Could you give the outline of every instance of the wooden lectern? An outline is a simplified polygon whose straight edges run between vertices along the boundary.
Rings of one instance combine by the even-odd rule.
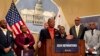
[[[63,53],[59,53],[55,52],[55,48],[54,44],[55,46],[55,41],[50,39],[48,39],[42,43],[42,47],[39,49],[38,56],[85,56],[85,41],[83,40],[79,40],[78,47],[79,45],[79,51],[78,52],[70,53],[65,52]]]

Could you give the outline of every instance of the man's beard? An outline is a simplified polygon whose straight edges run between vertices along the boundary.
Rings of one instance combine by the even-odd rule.
[[[0,26],[4,29],[6,29],[8,27],[6,26]]]

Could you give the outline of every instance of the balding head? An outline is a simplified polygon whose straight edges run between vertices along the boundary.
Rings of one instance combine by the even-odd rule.
[[[80,19],[81,18],[77,17],[75,19],[75,24],[77,27],[80,23]]]
[[[80,18],[78,17],[76,17],[75,20],[80,20]]]
[[[7,28],[7,25],[6,20],[2,19],[4,20],[0,20],[0,26],[5,29]]]
[[[51,18],[49,18],[48,21],[48,25],[50,28],[54,28],[55,24],[55,21],[53,17]]]

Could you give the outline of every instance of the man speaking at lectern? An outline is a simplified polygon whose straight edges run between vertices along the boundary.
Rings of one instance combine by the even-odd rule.
[[[59,33],[57,29],[54,28],[55,24],[55,21],[53,17],[51,18],[49,18],[47,24],[48,22],[48,27],[46,29],[42,29],[40,32],[40,37],[39,35],[40,39],[39,37],[38,47],[41,49],[41,47],[44,45],[42,44],[46,42],[46,39],[54,39],[59,37]],[[46,55],[42,53],[41,56],[45,56]],[[41,50],[43,51],[44,51],[46,50]],[[41,52],[40,50],[39,52]]]

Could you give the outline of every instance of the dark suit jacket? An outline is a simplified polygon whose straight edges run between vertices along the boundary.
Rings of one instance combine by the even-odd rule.
[[[51,39],[51,37],[48,29],[42,29],[40,32],[40,37],[39,35],[40,38],[39,39],[42,43],[41,48],[39,48],[38,54],[39,52],[38,56],[46,56],[46,52],[45,54],[46,50],[46,47],[47,49],[46,44],[46,39]],[[60,38],[59,31],[56,29],[54,29],[54,40],[56,38]]]
[[[60,37],[57,39],[66,39],[67,35],[66,36],[66,32],[62,34],[64,35],[62,37],[61,33],[59,33]]]
[[[43,41],[45,41],[47,39],[51,39],[51,37],[48,29],[42,29],[40,32],[40,39],[38,40]],[[54,38],[60,38],[59,31],[56,29],[54,29]]]
[[[12,51],[9,51],[9,53],[5,53],[4,50],[4,48],[6,48],[10,46],[13,47],[14,41],[14,39],[11,31],[7,30],[6,35],[5,35],[1,29],[0,27],[0,56],[4,55],[8,55],[8,56],[12,54],[13,55]]]
[[[79,33],[78,36],[77,36],[75,28],[75,26],[72,26],[70,29],[70,34],[74,36],[74,37],[79,39],[83,39],[85,31],[88,29],[82,25],[80,25]]]

